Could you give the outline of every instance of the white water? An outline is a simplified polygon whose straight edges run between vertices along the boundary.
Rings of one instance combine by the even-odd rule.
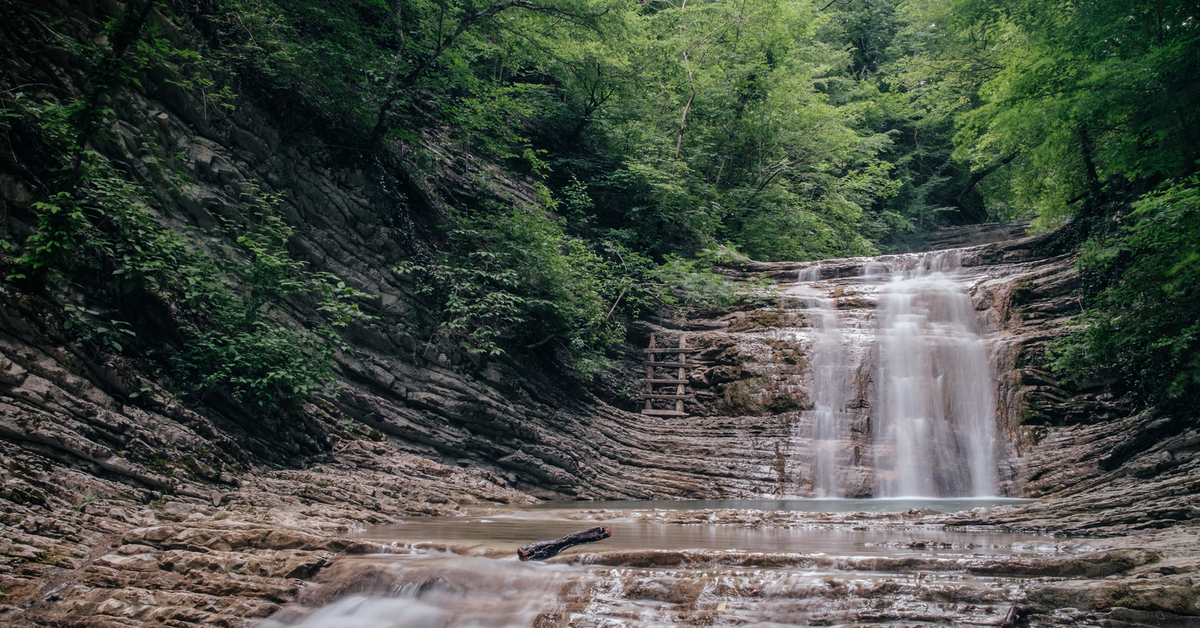
[[[292,603],[255,628],[677,628],[701,626],[928,625],[931,617],[940,625],[997,625],[1019,590],[1017,580],[971,574],[969,568],[1001,561],[1059,555],[1061,550],[1052,539],[1028,534],[956,530],[863,513],[837,516],[786,514],[772,525],[748,526],[737,522],[742,516],[761,521],[764,512],[732,509],[677,511],[678,502],[632,502],[628,511],[581,509],[577,501],[573,511],[564,503],[554,509],[444,518],[408,518],[395,525],[370,527],[361,536],[389,547],[392,553],[342,557],[324,584],[311,584],[301,599],[316,594],[309,602]],[[578,530],[593,516],[613,531],[611,539],[572,548],[547,563],[516,561],[515,552],[520,545]],[[764,504],[731,502],[723,505],[760,507]],[[927,500],[918,506],[939,506],[943,500]],[[910,506],[895,500],[888,510]],[[858,501],[858,505],[879,506],[875,501]]]
[[[875,436],[876,468],[880,496],[985,496],[994,494],[996,487],[995,429],[995,403],[987,347],[978,334],[974,308],[955,272],[961,268],[955,251],[918,256],[913,267],[896,270],[879,299],[879,389]]]
[[[788,291],[804,304],[810,373],[811,460],[812,495],[822,497],[845,496],[847,488],[838,480],[849,473],[850,448],[866,445],[874,452],[864,463],[873,466],[875,497],[979,497],[996,495],[996,418],[994,386],[986,341],[980,336],[958,250],[884,257],[866,260],[858,277],[822,279],[820,264],[801,269],[797,285]],[[869,436],[864,444],[849,430],[860,414],[850,409],[857,398],[869,401]],[[844,295],[875,302],[874,312],[859,306],[839,309],[838,298]]]
[[[815,456],[813,467],[813,495],[817,497],[837,497],[843,495],[838,479],[838,457],[848,424],[846,410],[849,399],[848,383],[850,378],[849,360],[837,312],[836,299],[811,297],[803,300],[811,315],[807,318],[813,328],[814,341],[811,348],[810,365],[813,375],[812,439]],[[818,281],[820,277],[820,265],[801,271],[800,281]]]

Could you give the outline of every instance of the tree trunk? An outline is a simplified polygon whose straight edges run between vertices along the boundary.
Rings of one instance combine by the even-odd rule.
[[[521,561],[542,560],[555,556],[564,550],[573,546],[602,540],[611,537],[611,530],[606,526],[600,526],[570,534],[557,539],[533,543],[522,547],[518,551],[518,556]]]

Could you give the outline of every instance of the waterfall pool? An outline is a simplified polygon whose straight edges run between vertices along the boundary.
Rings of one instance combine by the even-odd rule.
[[[823,500],[727,500],[684,502],[577,502],[484,511],[457,517],[416,517],[363,530],[361,538],[382,544],[389,552],[341,558],[295,603],[258,624],[258,628],[493,628],[729,626],[997,625],[1029,584],[1050,580],[1031,565],[1084,551],[1079,545],[1051,536],[947,525],[934,513],[1019,500],[933,500],[929,499]],[[612,538],[572,548],[545,562],[517,562],[515,549],[526,543],[559,537],[601,523],[611,528]]]
[[[686,510],[729,509],[806,512],[850,512],[897,513],[912,510],[928,510],[941,513],[955,512],[981,507],[1001,505],[1016,505],[1037,502],[1030,499],[999,497],[959,498],[899,497],[895,498],[790,498],[768,499],[690,500],[622,500],[589,502],[571,501],[545,502],[528,508],[533,509],[572,510],[588,509],[641,510]]]

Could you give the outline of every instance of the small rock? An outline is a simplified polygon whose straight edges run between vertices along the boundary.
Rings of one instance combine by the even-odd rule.
[[[196,511],[197,507],[191,504],[179,502],[169,502],[163,507],[163,512],[166,514],[177,517],[185,517]]]
[[[124,544],[117,548],[118,554],[125,555],[130,555],[154,553],[158,551],[157,549],[146,545],[136,544]]]

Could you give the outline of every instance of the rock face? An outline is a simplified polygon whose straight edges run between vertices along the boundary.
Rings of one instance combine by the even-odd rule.
[[[1134,413],[1128,401],[1114,398],[1102,383],[1082,387],[1062,382],[1046,367],[1045,347],[1073,330],[1074,318],[1081,311],[1078,278],[1072,257],[1042,254],[1053,236],[1034,236],[961,249],[958,254],[982,335],[991,343],[991,370],[995,377],[999,447],[998,455],[1000,494],[1051,499],[1037,506],[1012,509],[1012,524],[1078,533],[1093,529],[1106,533],[1167,527],[1190,520],[1200,503],[1196,496],[1200,433],[1191,418],[1150,412]],[[815,375],[810,370],[814,313],[784,299],[775,307],[689,321],[685,327],[694,331],[688,345],[721,347],[725,365],[707,366],[692,373],[700,412],[719,412],[739,379],[757,384],[745,402],[771,417],[771,400],[785,389],[796,404],[789,416],[803,424]],[[821,283],[844,321],[848,344],[853,345],[856,331],[875,324],[878,290],[861,281],[873,265],[895,262],[896,255],[805,263],[750,263],[726,270],[732,278],[764,277],[774,279],[790,294],[802,275]],[[850,421],[838,451],[854,453],[843,465],[845,495],[869,495],[875,481],[867,452],[874,442],[869,409],[875,398],[877,366],[865,355],[851,378],[847,409],[859,417]],[[798,452],[792,468],[802,480],[815,454]],[[811,447],[812,426],[802,424],[800,447]],[[714,379],[707,372],[729,373],[732,369],[738,376]],[[778,349],[780,336],[793,338],[792,345]]]
[[[687,320],[688,346],[701,347],[700,362],[688,376],[697,396],[691,411],[711,415],[739,414],[776,417],[792,426],[782,489],[788,495],[858,497],[912,495],[951,496],[1000,494],[1024,497],[1032,492],[1015,470],[1023,465],[1020,430],[1031,408],[1044,403],[1016,372],[1017,357],[1024,350],[1040,356],[1046,339],[1063,335],[1079,302],[1036,298],[1028,308],[1014,299],[1028,296],[1037,281],[1070,292],[1074,275],[1069,258],[1047,259],[1034,253],[1041,237],[945,251],[803,263],[748,264],[728,271],[734,278],[770,278],[777,282],[778,297],[770,306]],[[1068,402],[1077,412],[1095,414],[1086,395]],[[1043,312],[1064,312],[1067,317],[1044,320]],[[659,328],[660,337],[680,334]]]
[[[288,121],[252,98],[241,99],[232,114],[214,110],[151,68],[137,90],[120,91],[109,105],[119,116],[97,150],[119,167],[152,184],[164,176],[142,157],[148,153],[188,173],[194,183],[163,206],[163,221],[181,229],[204,229],[240,215],[240,195],[254,186],[283,193],[282,211],[296,231],[292,253],[360,289],[372,321],[358,324],[345,336],[350,350],[337,354],[337,392],[317,395],[290,421],[259,417],[233,405],[187,406],[166,391],[145,363],[87,350],[73,341],[60,310],[42,296],[0,289],[0,624],[96,626],[235,624],[272,613],[338,553],[383,551],[348,538],[354,528],[416,514],[449,514],[478,503],[525,504],[539,499],[728,498],[801,494],[813,490],[814,469],[802,468],[814,400],[805,390],[812,358],[804,343],[776,332],[801,325],[785,307],[751,307],[649,328],[660,333],[689,329],[705,363],[688,374],[698,399],[688,419],[647,418],[605,404],[535,360],[483,359],[417,337],[414,287],[387,269],[426,246],[421,233],[439,220],[440,204],[487,197],[510,200],[533,197],[531,189],[468,157],[443,158],[430,181],[406,179],[347,156],[318,131]],[[977,246],[963,253],[964,266],[992,268],[971,289],[983,329],[993,340],[1004,493],[1064,499],[989,513],[983,523],[1099,534],[1173,526],[1197,517],[1199,431],[1181,419],[1131,412],[1101,388],[1077,390],[1061,384],[1038,363],[1045,344],[1064,333],[1078,309],[1071,259],[1042,259],[1037,238]],[[83,64],[65,48],[30,57],[17,47],[37,24],[7,23],[0,48],[14,75],[77,92]],[[0,156],[0,211],[11,234],[28,235],[33,188],[15,154]],[[846,495],[867,495],[874,489],[868,440],[851,438],[838,452]],[[106,10],[90,3],[56,2],[46,9],[64,15],[64,36],[91,41]],[[804,264],[747,264],[728,275],[795,281]],[[862,396],[849,432],[870,435],[871,368],[856,374]],[[165,313],[134,303],[131,321],[146,336],[163,330]],[[869,296],[847,292],[835,297],[837,308],[869,320],[875,303]],[[854,277],[870,260],[822,262],[820,277]],[[97,292],[84,285],[60,297],[86,304]]]

